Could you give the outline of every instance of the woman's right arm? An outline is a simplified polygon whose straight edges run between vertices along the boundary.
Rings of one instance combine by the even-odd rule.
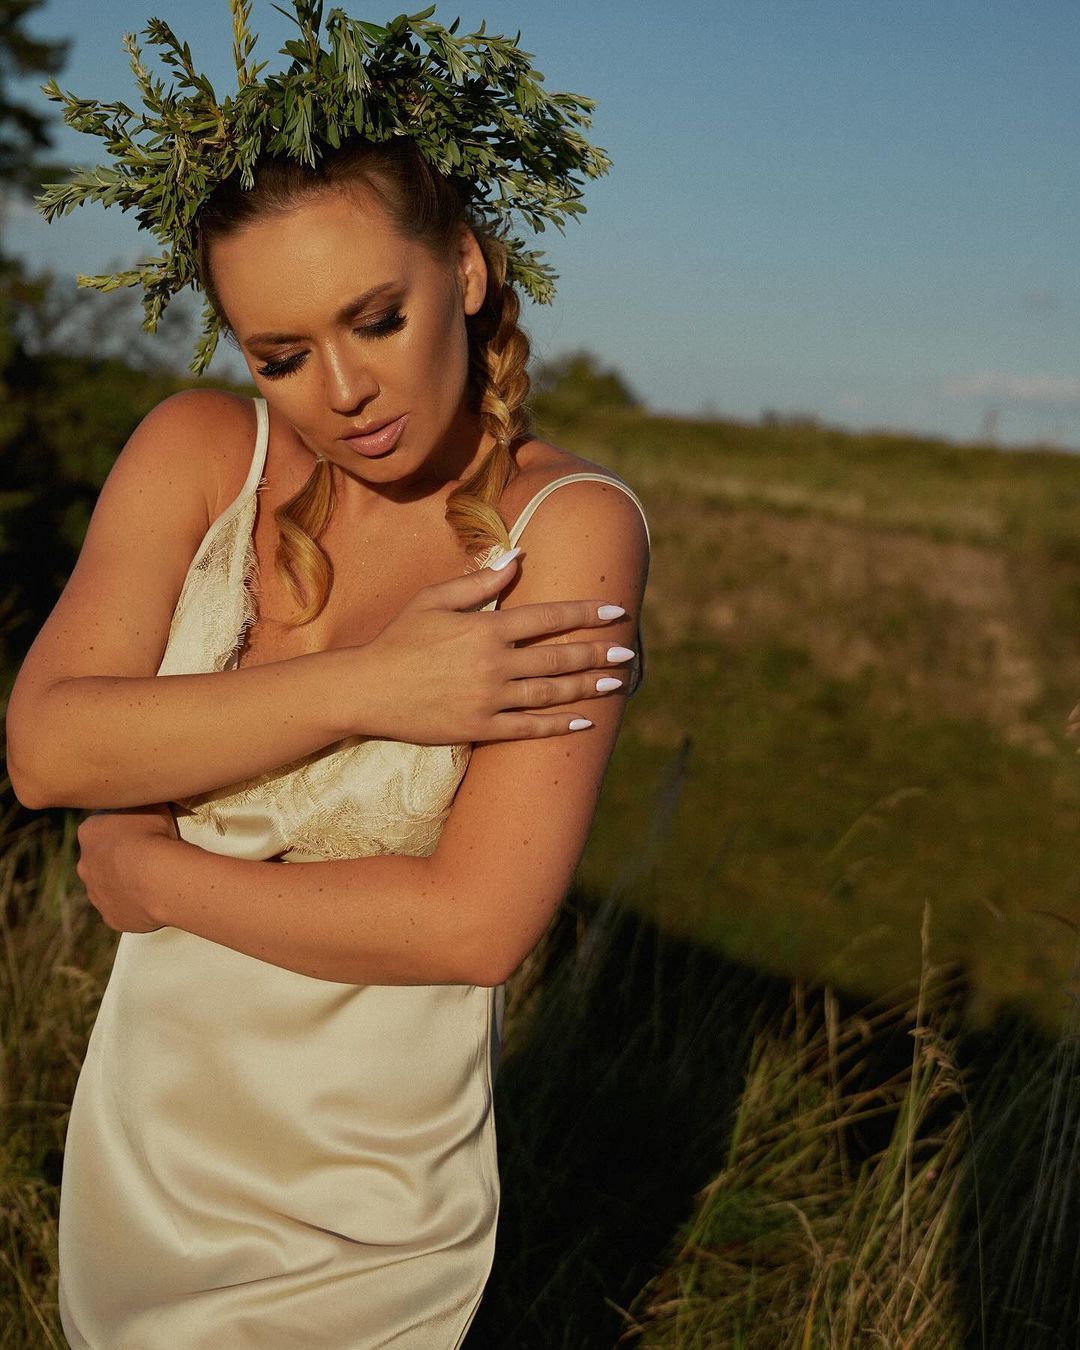
[[[236,417],[239,400],[217,391],[192,390],[168,398],[145,417],[122,450],[100,494],[76,565],[61,596],[22,664],[7,709],[8,771],[15,794],[28,807],[64,806],[103,809],[182,799],[253,777],[354,734],[442,743],[559,734],[567,730],[566,715],[512,710],[595,696],[596,666],[603,675],[605,642],[515,649],[514,640],[589,623],[603,628],[593,604],[536,606],[526,633],[523,607],[514,614],[470,612],[495,596],[516,571],[516,562],[499,573],[487,569],[420,591],[373,642],[227,672],[157,677],[177,599],[193,555],[210,525],[212,508],[207,464],[224,417]]]

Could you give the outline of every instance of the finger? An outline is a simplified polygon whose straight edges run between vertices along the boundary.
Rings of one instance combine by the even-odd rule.
[[[431,584],[423,588],[419,594],[422,603],[429,608],[443,608],[466,610],[481,605],[496,595],[518,571],[520,549],[514,549],[507,556],[509,560],[502,568],[484,567],[462,576]]]
[[[602,674],[618,673],[618,668],[634,657],[632,649],[608,642],[579,642],[541,644],[508,649],[505,654],[506,668],[509,678],[519,680],[537,676],[551,677],[596,669],[598,679]]]
[[[625,688],[626,677],[618,675],[575,674],[556,678],[532,678],[514,681],[507,688],[507,702],[514,709],[527,709],[563,706],[581,699],[598,698]]]
[[[626,611],[622,607],[603,600],[542,602],[515,606],[506,610],[497,611],[500,636],[509,643],[538,636],[603,625],[626,618]]]
[[[537,739],[568,734],[578,734],[593,727],[592,721],[583,713],[568,711],[556,713],[537,713],[522,711],[509,711],[496,714],[489,720],[487,734],[474,743],[478,743],[528,739]]]

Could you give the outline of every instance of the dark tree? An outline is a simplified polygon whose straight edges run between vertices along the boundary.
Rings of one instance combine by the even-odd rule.
[[[42,182],[56,176],[56,166],[39,163],[38,153],[52,145],[49,120],[13,98],[10,87],[13,78],[57,74],[66,59],[70,40],[45,40],[32,37],[23,28],[28,16],[43,4],[45,0],[0,0],[0,182],[7,191],[13,186],[27,193],[39,191]]]
[[[602,365],[594,355],[586,350],[578,350],[540,364],[532,376],[532,389],[543,401],[567,415],[592,409],[641,407],[641,401],[617,370]]]

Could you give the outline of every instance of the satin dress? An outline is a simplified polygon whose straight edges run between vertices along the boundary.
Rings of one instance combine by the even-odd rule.
[[[500,1194],[493,1101],[506,986],[374,986],[331,982],[291,972],[171,926],[151,933],[122,933],[74,1095],[64,1157],[59,1228],[59,1313],[73,1350],[446,1350],[460,1346],[479,1306],[493,1259]],[[470,744],[429,746],[354,736],[256,778],[174,804],[182,839],[224,856],[289,863],[386,854],[431,855],[470,757]],[[255,609],[250,584],[258,568],[252,536],[269,435],[266,403],[257,399],[258,434],[250,471],[239,497],[214,521],[192,560],[173,618],[159,676],[233,669]],[[625,485],[606,474],[576,473],[545,485],[509,532],[515,543],[538,504],[560,484],[590,477]]]

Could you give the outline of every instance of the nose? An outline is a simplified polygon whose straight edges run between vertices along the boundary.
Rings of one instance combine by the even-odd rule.
[[[360,407],[369,402],[378,394],[380,386],[374,371],[365,359],[354,349],[349,351],[335,344],[326,354],[324,362],[324,382],[326,398],[331,410],[346,416],[353,415]]]

